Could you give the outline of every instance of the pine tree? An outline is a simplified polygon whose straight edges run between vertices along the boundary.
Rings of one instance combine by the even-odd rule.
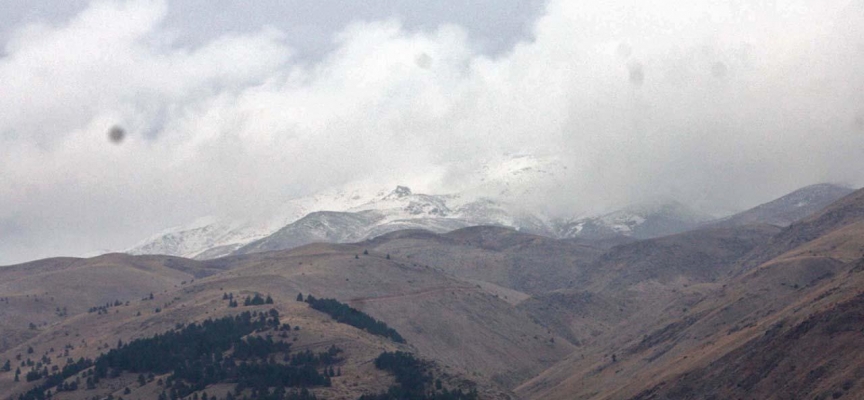
[[[298,293],[297,298],[296,296],[296,301],[301,302],[303,301],[303,297],[302,293]]]

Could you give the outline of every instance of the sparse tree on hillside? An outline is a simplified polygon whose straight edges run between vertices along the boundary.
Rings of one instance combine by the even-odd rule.
[[[304,301],[302,293],[298,293],[297,298],[296,296],[296,301],[300,302]]]

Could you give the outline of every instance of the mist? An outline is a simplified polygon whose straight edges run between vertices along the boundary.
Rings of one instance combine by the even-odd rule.
[[[171,3],[158,1],[93,2],[62,22],[25,23],[10,31],[0,62],[0,264],[109,249],[124,249],[154,232],[207,215],[248,218],[292,198],[357,181],[398,182],[435,194],[464,190],[458,176],[493,158],[515,153],[554,157],[567,165],[567,174],[545,188],[543,197],[523,201],[554,215],[568,216],[663,195],[716,214],[746,208],[811,183],[832,182],[861,187],[864,150],[864,1],[791,1],[696,0],[683,5],[672,1],[606,1],[595,4],[550,0],[527,34],[508,48],[490,53],[466,26],[453,23],[407,27],[401,18],[355,19],[319,43],[328,43],[316,58],[302,57],[308,50],[284,30],[264,24],[188,43],[165,25]],[[123,130],[122,140],[113,140],[116,126]]]

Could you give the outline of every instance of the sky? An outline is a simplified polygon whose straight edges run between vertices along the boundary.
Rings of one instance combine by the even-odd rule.
[[[156,232],[206,215],[239,216],[273,208],[285,200],[360,180],[403,183],[432,192],[459,191],[457,176],[505,153],[556,157],[569,164],[567,179],[549,188],[542,205],[550,215],[571,215],[603,205],[622,205],[657,196],[671,197],[709,211],[744,209],[814,182],[836,182],[860,188],[864,181],[864,27],[864,0],[805,0],[583,1],[367,1],[264,1],[244,4],[232,1],[88,1],[0,0],[0,227],[0,265],[52,256],[78,255],[102,249],[123,249]]]

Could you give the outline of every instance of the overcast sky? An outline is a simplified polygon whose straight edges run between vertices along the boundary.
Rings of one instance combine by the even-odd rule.
[[[434,191],[452,190],[446,179],[430,179],[430,170],[443,178],[474,167],[481,161],[507,152],[552,155],[567,161],[571,176],[548,197],[549,211],[564,214],[595,208],[598,203],[623,204],[654,196],[672,197],[708,210],[733,210],[755,205],[804,185],[826,181],[862,186],[864,178],[864,0],[548,1],[257,1],[0,1],[0,265],[48,256],[77,255],[99,249],[122,249],[155,232],[207,214],[235,216],[275,206],[285,199],[362,179],[389,182],[395,177]],[[117,124],[128,133],[120,144],[109,142],[107,133]]]

